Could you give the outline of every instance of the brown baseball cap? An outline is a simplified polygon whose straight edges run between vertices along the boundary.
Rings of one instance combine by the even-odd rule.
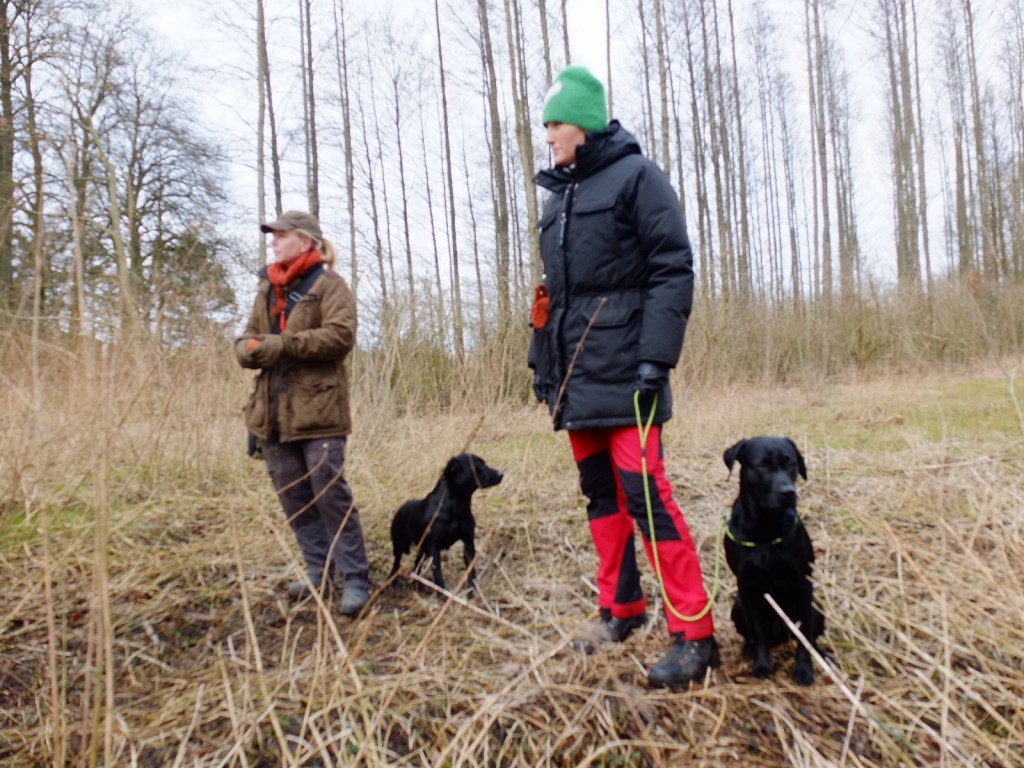
[[[276,220],[261,224],[260,228],[263,233],[270,233],[276,231],[302,230],[322,242],[323,237],[318,220],[311,214],[300,211],[289,211],[280,215]]]

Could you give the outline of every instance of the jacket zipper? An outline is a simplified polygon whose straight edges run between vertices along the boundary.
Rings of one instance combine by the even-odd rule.
[[[559,359],[558,364],[560,375],[558,384],[559,388],[567,375],[567,363],[563,356],[563,351],[566,345],[564,336],[565,320],[568,315],[569,309],[568,252],[567,242],[568,220],[571,213],[575,192],[579,184],[574,180],[567,184],[563,196],[563,200],[559,236],[559,248],[561,255],[561,263],[562,273],[561,280],[564,298],[564,305],[561,320],[559,324],[557,350]],[[556,419],[561,423],[564,412],[565,403],[561,402],[559,412],[555,414]]]

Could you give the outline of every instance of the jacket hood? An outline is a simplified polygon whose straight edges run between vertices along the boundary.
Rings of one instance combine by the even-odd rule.
[[[627,155],[643,153],[639,143],[631,133],[622,127],[618,120],[612,120],[604,130],[596,132],[588,132],[586,142],[577,149],[575,165],[568,167],[558,166],[540,171],[535,177],[535,183],[555,192],[574,180],[582,180],[606,167]]]

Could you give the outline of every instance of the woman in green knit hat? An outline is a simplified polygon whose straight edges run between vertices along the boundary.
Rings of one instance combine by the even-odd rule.
[[[678,197],[662,170],[643,156],[637,140],[616,121],[608,122],[604,86],[585,67],[569,66],[560,73],[546,96],[542,118],[554,166],[537,174],[536,183],[550,192],[539,225],[544,274],[531,317],[533,329],[529,359],[537,399],[548,404],[556,430],[567,430],[587,504],[588,521],[599,560],[597,579],[599,618],[573,645],[589,654],[600,644],[623,641],[648,618],[633,539],[638,526],[647,555],[663,586],[670,647],[667,655],[648,670],[650,685],[681,689],[720,663],[697,552],[664,470],[660,428],[673,414],[669,374],[679,360],[693,295],[692,253]],[[638,409],[645,425],[650,418],[650,430],[638,427]]]

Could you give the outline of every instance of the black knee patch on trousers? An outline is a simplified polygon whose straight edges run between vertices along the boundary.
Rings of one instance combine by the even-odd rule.
[[[587,510],[589,521],[618,513],[616,497],[617,493],[612,464],[609,451],[601,451],[585,458],[578,463],[581,493],[588,498]]]
[[[632,517],[636,520],[645,540],[650,540],[651,525],[647,512],[647,501],[645,496],[642,473],[622,472],[621,479],[628,509]],[[648,475],[647,480],[649,490],[654,529],[656,540],[660,542],[677,541],[681,538],[660,497],[654,476]]]

